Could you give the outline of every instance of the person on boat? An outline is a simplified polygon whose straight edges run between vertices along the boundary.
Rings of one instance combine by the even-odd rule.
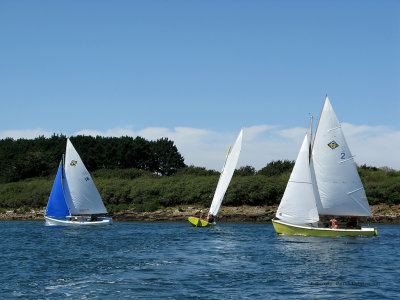
[[[210,223],[214,223],[215,218],[214,217],[211,213],[209,216],[208,214],[208,220],[206,220]]]
[[[339,227],[337,223],[337,220],[336,219],[332,219],[330,220],[332,224],[331,223],[331,228],[334,229],[338,229]]]
[[[193,215],[193,217],[201,218],[203,214],[203,211],[201,210],[197,210]]]
[[[209,222],[209,217],[204,214],[202,210],[201,209],[201,213],[199,218],[202,220],[203,220],[207,222]]]
[[[358,218],[353,216],[354,217],[350,217],[346,225],[346,228],[351,228],[355,229],[360,228],[360,227],[358,223]]]
[[[90,221],[92,222],[93,221],[97,221],[98,219],[96,215],[91,215]]]

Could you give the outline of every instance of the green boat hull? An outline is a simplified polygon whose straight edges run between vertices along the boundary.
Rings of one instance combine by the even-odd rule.
[[[191,224],[197,227],[206,227],[210,225],[211,224],[207,222],[207,221],[199,219],[200,218],[194,217],[189,217],[188,219]]]
[[[296,235],[311,236],[326,236],[330,237],[343,236],[377,236],[377,228],[348,229],[342,229],[320,228],[303,226],[299,225],[289,224],[284,222],[280,220],[272,220],[273,225],[275,229],[278,234]]]

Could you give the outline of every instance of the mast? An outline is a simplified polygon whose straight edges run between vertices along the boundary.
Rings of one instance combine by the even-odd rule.
[[[223,200],[226,191],[228,187],[236,167],[238,160],[240,154],[242,141],[243,129],[242,129],[239,134],[233,146],[229,148],[224,165],[220,176],[208,214],[211,215],[216,216],[219,210]]]
[[[64,165],[65,163],[64,158],[64,154],[62,154],[61,165],[61,184],[64,191]]]
[[[71,215],[84,215],[101,214],[108,213],[106,209],[99,193],[91,177],[82,160],[68,138],[65,158],[65,186],[64,184],[66,200]]]
[[[223,167],[221,171],[217,186],[217,190],[218,189],[218,185],[220,184],[223,174],[223,173],[225,169],[226,163],[228,159],[230,153],[231,147],[232,146],[229,146],[225,160]],[[210,212],[212,205],[211,203],[210,211],[209,209],[208,216],[210,216]],[[224,195],[225,194],[221,195],[221,198],[225,197],[224,196]],[[213,201],[214,203],[214,198]],[[222,203],[222,198],[221,201]]]
[[[314,223],[319,221],[318,211],[316,204],[312,178],[309,163],[309,147],[308,134],[305,134],[303,141],[294,166],[277,211],[275,216],[279,219],[295,224],[301,224]]]
[[[323,110],[325,106],[325,104],[328,98],[328,96],[326,93],[326,99],[325,97],[324,105],[322,107],[319,120],[318,121],[316,129],[314,136],[314,140],[313,140],[311,149],[312,151],[314,147],[315,137],[316,137],[319,125],[322,113]],[[311,144],[311,141],[310,142]]]
[[[310,113],[310,133],[309,148],[309,164],[310,162],[311,158],[312,144],[311,146],[312,140],[312,125],[313,117]]]
[[[231,146],[229,146],[226,157],[223,167],[221,171],[221,175],[219,176],[221,176],[225,168],[226,163],[229,155],[230,154]]]

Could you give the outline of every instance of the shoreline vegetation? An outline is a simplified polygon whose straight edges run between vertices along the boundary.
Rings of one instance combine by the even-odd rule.
[[[220,175],[219,172],[201,167],[187,166],[173,142],[165,138],[154,141],[148,141],[139,137],[134,139],[130,137],[113,138],[82,136],[70,137],[87,167],[109,213],[115,221],[184,221],[198,209],[208,212]],[[54,135],[50,138],[40,137],[32,140],[24,139],[14,140],[10,138],[0,140],[0,220],[43,220],[45,208],[47,204],[61,157],[65,150],[66,137],[62,135]],[[236,169],[224,198],[217,222],[269,222],[274,216],[285,189],[295,161],[279,160],[266,163],[265,167],[258,170],[251,166],[246,166]],[[365,223],[400,223],[400,172],[387,167],[379,168],[363,165],[357,167],[374,217],[359,220]]]

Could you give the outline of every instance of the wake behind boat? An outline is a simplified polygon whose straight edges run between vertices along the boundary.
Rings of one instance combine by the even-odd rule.
[[[276,214],[276,219],[272,220],[273,226],[278,234],[321,236],[340,236],[351,235],[372,236],[377,235],[377,228],[359,227],[356,220],[351,228],[339,228],[335,219],[331,219],[332,227],[323,227],[320,223],[320,216],[346,216],[355,220],[359,217],[372,215],[356,166],[345,139],[339,122],[327,96],[321,114],[313,144],[308,139],[308,133],[305,137],[289,180]]]
[[[215,219],[221,206],[224,196],[231,180],[238,161],[241,150],[243,132],[243,128],[239,134],[232,149],[229,147],[225,161],[221,173],[215,193],[207,216],[204,215],[202,211],[198,211],[192,216],[188,218],[189,222],[193,225],[197,227],[205,227],[211,225],[215,225]]]
[[[63,157],[60,163],[47,206],[45,215],[46,225],[70,226],[71,225],[107,225],[112,224],[112,218],[99,216],[108,213],[103,203],[99,193],[90,175],[69,139],[68,138],[66,148],[65,161]]]

